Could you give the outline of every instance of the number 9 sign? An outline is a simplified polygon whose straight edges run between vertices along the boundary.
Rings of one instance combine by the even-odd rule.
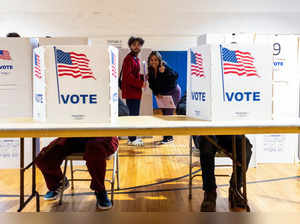
[[[280,54],[281,50],[281,45],[278,43],[274,43],[273,46],[273,55],[276,56]]]

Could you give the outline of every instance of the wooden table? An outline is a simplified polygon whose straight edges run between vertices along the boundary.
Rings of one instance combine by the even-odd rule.
[[[26,204],[36,197],[37,206],[36,207],[39,212],[39,195],[36,189],[36,168],[33,162],[24,168],[24,137],[33,138],[32,153],[34,162],[38,145],[38,138],[49,137],[93,137],[116,136],[127,136],[178,135],[239,135],[250,134],[289,133],[300,133],[300,120],[287,120],[251,121],[204,121],[193,119],[183,116],[141,116],[137,117],[119,117],[116,123],[58,123],[36,122],[29,119],[0,120],[0,138],[21,138],[20,151],[20,206],[18,211],[22,211]],[[26,201],[24,198],[24,172],[32,166],[32,193]],[[242,166],[243,170],[243,198],[247,204],[246,183],[245,158],[245,141],[244,141]],[[236,168],[236,157],[233,160],[234,172]],[[236,144],[232,145],[235,152]]]

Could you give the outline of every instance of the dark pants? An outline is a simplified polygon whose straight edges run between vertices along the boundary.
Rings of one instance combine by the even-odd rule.
[[[204,191],[213,191],[217,188],[216,184],[215,175],[215,157],[217,149],[203,136],[193,136],[193,138],[195,145],[200,151],[200,160],[202,172],[203,188]],[[224,134],[219,136],[209,136],[213,139],[223,148],[227,151],[231,153],[232,151],[232,135],[225,136]],[[242,136],[238,135],[236,138],[237,160],[242,164]],[[247,170],[251,158],[252,152],[252,146],[248,139],[246,139],[246,165]],[[242,186],[242,167],[237,166],[237,186],[239,190]],[[229,183],[233,186],[234,182],[233,175]]]
[[[174,89],[167,93],[161,95],[171,95],[173,99],[173,101],[175,105],[176,106],[177,106],[181,98],[181,89],[179,85],[177,85]],[[175,110],[175,107],[174,109],[170,108],[162,108],[162,111],[163,115],[173,115]],[[172,136],[164,136],[164,139],[172,138]]]
[[[126,99],[126,103],[129,110],[129,116],[138,116],[140,111],[140,102],[142,102],[138,99]],[[136,140],[136,136],[130,136],[128,137],[130,141],[134,141]]]
[[[45,179],[46,184],[49,190],[52,191],[56,190],[59,186],[59,182],[63,179],[63,174],[60,167],[66,157],[72,153],[84,152],[84,159],[86,160],[86,164],[92,179],[90,187],[93,190],[97,191],[101,191],[105,190],[105,184],[104,184],[106,169],[106,159],[117,150],[119,145],[117,137],[101,137],[97,138],[58,138],[51,142],[48,146],[44,147],[37,157],[36,160],[36,164],[41,171]]]

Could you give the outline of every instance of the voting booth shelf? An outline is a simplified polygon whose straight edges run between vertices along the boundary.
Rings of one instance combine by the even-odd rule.
[[[203,45],[196,48],[189,49],[188,54],[187,100],[187,116],[207,120],[268,120],[272,119],[272,50],[271,45],[229,45],[213,44],[211,45]]]
[[[103,45],[95,46],[47,46],[35,48],[33,58],[33,90],[34,94],[33,109],[33,116],[35,120],[43,121],[62,122],[113,122],[117,119],[118,105],[118,86],[117,82],[118,78],[118,49],[111,46]]]

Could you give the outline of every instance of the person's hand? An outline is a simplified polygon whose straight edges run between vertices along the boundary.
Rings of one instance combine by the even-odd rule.
[[[146,82],[144,82],[142,88],[146,88]]]
[[[162,64],[159,69],[160,73],[164,73],[165,71],[165,66]]]

